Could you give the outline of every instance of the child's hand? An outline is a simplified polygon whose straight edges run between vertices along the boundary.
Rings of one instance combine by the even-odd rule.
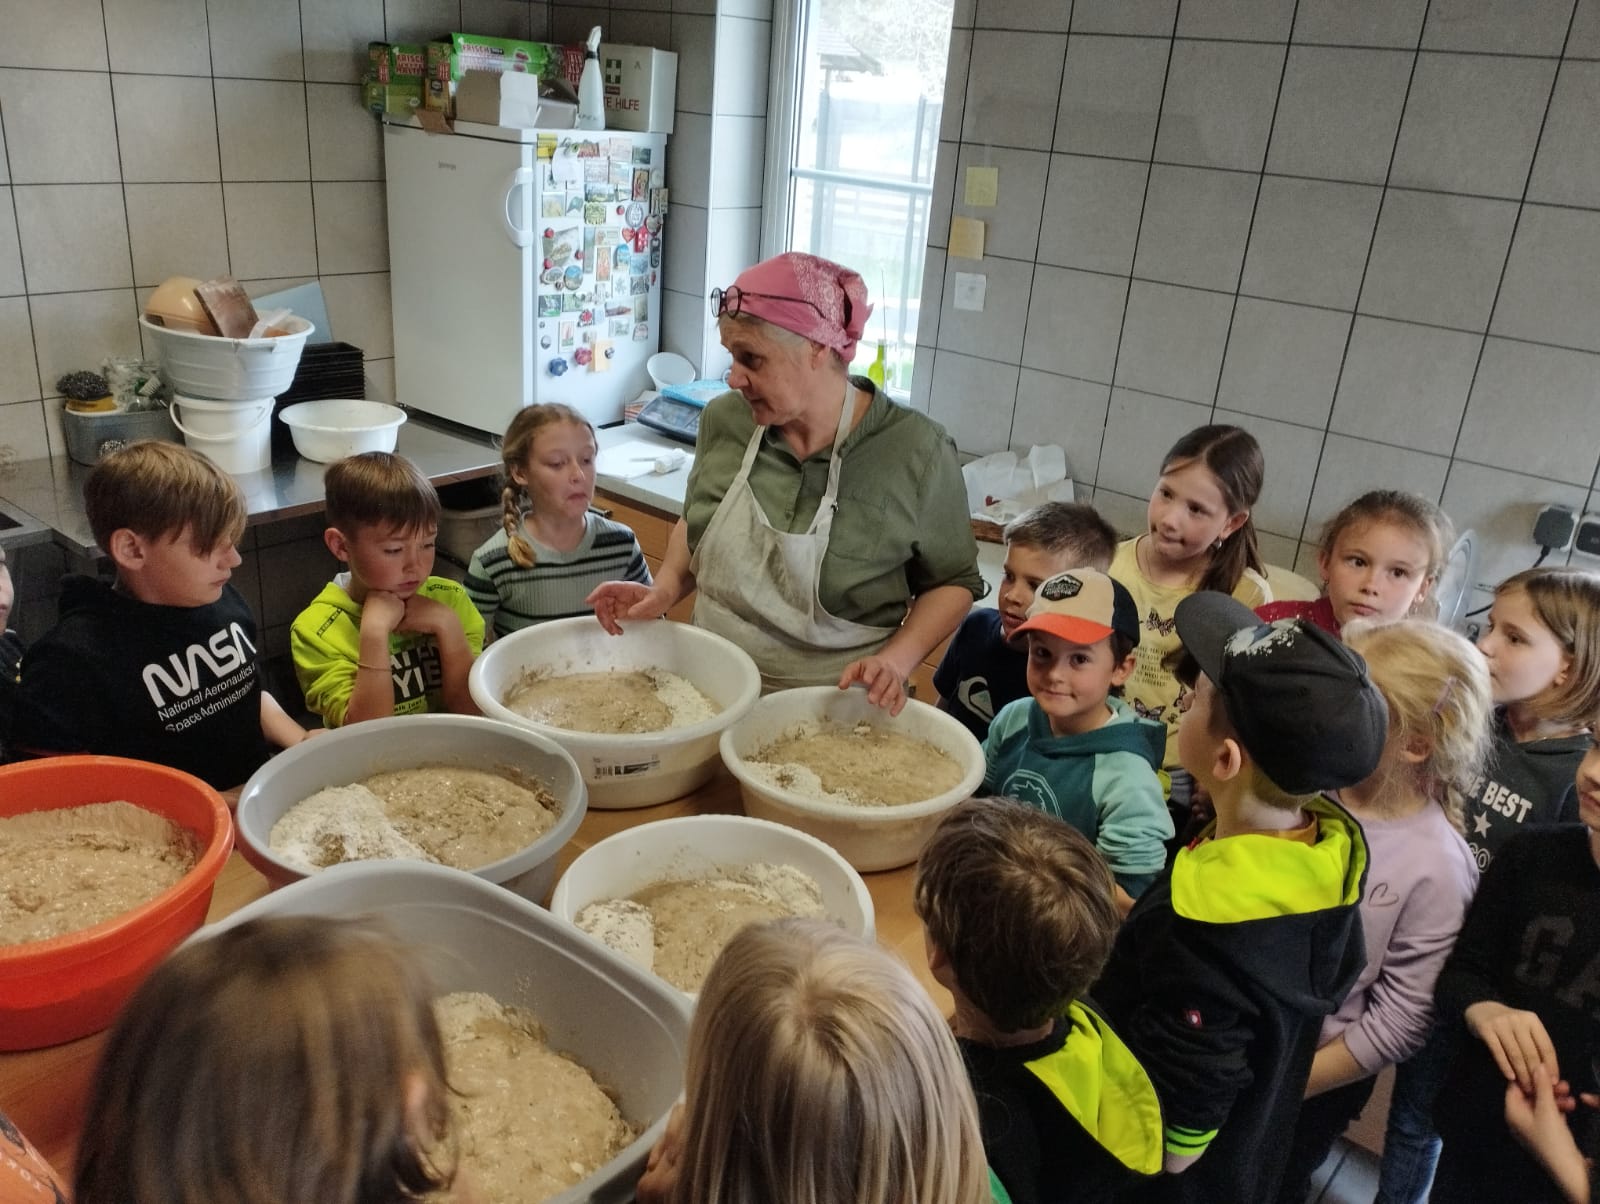
[[[614,635],[622,634],[620,620],[655,619],[664,614],[672,604],[665,591],[655,587],[627,581],[610,581],[597,586],[585,599],[585,604],[593,607],[597,619],[608,633]]]
[[[403,603],[403,616],[398,623],[396,629],[404,632],[439,635],[448,630],[452,623],[460,624],[456,614],[447,606],[434,599],[418,594],[414,594]]]
[[[1534,1012],[1511,1008],[1496,1001],[1482,1001],[1467,1008],[1463,1016],[1468,1029],[1485,1043],[1504,1076],[1515,1083],[1525,1095],[1533,1096],[1536,1077],[1547,1070],[1552,1082],[1559,1078],[1558,1060],[1551,1041],[1540,1019]]]
[[[668,1204],[678,1180],[683,1149],[683,1125],[684,1105],[680,1102],[674,1106],[662,1138],[653,1148],[649,1154],[645,1171],[636,1187],[637,1204]]]
[[[398,628],[405,614],[406,604],[394,593],[387,591],[371,591],[366,596],[362,604],[361,628],[366,633],[370,622],[374,629],[386,637]]]
[[[869,702],[896,716],[903,710],[907,701],[906,680],[897,666],[881,654],[875,654],[853,662],[845,668],[838,682],[838,688],[844,690],[857,682],[867,686]]]
[[[1535,1066],[1533,1095],[1526,1094],[1516,1083],[1508,1084],[1505,1097],[1505,1119],[1514,1137],[1538,1159],[1571,1199],[1583,1199],[1588,1185],[1589,1168],[1574,1139],[1558,1089],[1566,1084],[1555,1083],[1553,1073],[1544,1066]],[[1570,1103],[1572,1098],[1568,1087],[1565,1098]]]
[[[14,599],[14,589],[10,572],[3,560],[0,560],[0,632],[4,632],[8,626],[8,622]]]

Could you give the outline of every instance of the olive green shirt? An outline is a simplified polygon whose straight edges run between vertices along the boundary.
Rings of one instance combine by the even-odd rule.
[[[851,378],[856,387],[874,392],[871,404],[842,442],[838,504],[821,570],[820,602],[835,617],[874,626],[891,627],[901,624],[913,599],[933,587],[956,584],[981,599],[988,589],[977,567],[977,551],[955,446],[941,426],[919,412],[895,403],[863,377]],[[737,473],[755,424],[742,395],[731,391],[712,400],[704,409],[683,509],[691,551],[695,548]],[[800,462],[775,426],[767,429],[748,480],[767,521],[780,532],[805,533],[826,491],[831,445]]]

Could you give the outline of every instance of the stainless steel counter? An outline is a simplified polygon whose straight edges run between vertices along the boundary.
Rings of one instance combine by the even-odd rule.
[[[10,512],[21,511],[54,533],[55,541],[70,551],[89,557],[98,553],[83,506],[83,482],[91,470],[60,456],[0,464],[0,509]],[[499,453],[487,437],[449,430],[413,416],[399,430],[396,451],[413,461],[436,486],[493,475],[500,467]],[[322,475],[327,466],[298,457],[274,462],[269,470],[235,477],[245,492],[251,526],[320,511],[324,501]]]

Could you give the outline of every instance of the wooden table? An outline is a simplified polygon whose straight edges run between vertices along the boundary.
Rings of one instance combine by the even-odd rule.
[[[60,1173],[69,1180],[92,1075],[105,1037],[98,1034],[37,1052],[0,1054],[0,1107]],[[722,767],[708,784],[682,799],[644,809],[620,811],[590,811],[558,859],[562,872],[579,853],[612,834],[656,820],[696,814],[739,813],[740,805],[737,783]],[[901,955],[947,1015],[953,1007],[949,995],[929,976],[920,926],[911,908],[912,866],[864,876],[875,906],[878,940]],[[214,922],[268,893],[266,881],[235,851],[219,877],[206,922]]]

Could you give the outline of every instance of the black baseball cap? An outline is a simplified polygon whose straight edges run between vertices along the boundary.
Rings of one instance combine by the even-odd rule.
[[[1388,734],[1388,710],[1383,696],[1370,679],[1364,660],[1333,636],[1299,618],[1265,622],[1236,598],[1209,590],[1190,595],[1179,602],[1174,613],[1179,640],[1215,688],[1246,752],[1274,784],[1289,794],[1306,795],[1346,787],[1366,780],[1377,769]]]

